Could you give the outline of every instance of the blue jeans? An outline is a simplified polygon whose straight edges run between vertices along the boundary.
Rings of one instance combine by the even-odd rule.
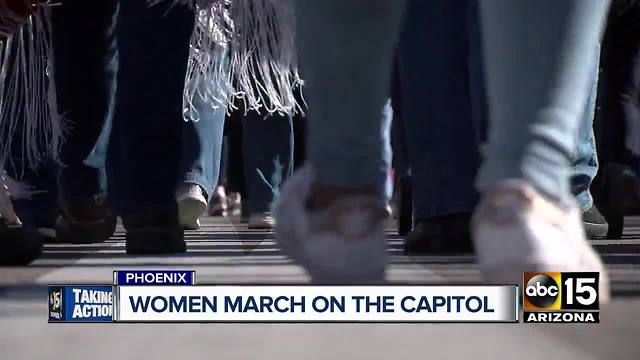
[[[478,197],[473,185],[480,160],[478,149],[481,114],[473,105],[472,99],[484,99],[484,94],[475,79],[472,71],[482,71],[469,65],[481,61],[472,57],[470,45],[478,45],[469,41],[471,31],[478,32],[477,23],[470,20],[478,16],[476,9],[470,9],[476,1],[410,0],[400,36],[398,55],[399,85],[403,123],[398,126],[404,126],[408,160],[411,165],[414,212],[415,219],[424,219],[456,213],[471,213],[475,207]]]
[[[221,107],[214,109],[199,96],[195,96],[193,100],[200,116],[198,121],[182,121],[182,148],[177,176],[177,183],[191,183],[199,185],[203,190],[207,197],[211,196],[211,191],[217,183],[220,169],[221,152],[225,115],[225,109]],[[105,166],[105,162],[112,125],[110,116],[95,147],[85,163],[89,166],[102,170]],[[106,176],[103,170],[102,183],[106,185]],[[200,88],[204,90],[206,84],[199,84]],[[223,47],[218,50],[224,52]],[[183,38],[176,41],[185,41]],[[181,71],[179,68],[173,71]],[[218,93],[221,97],[223,93]]]
[[[577,138],[573,172],[571,179],[572,192],[575,196],[583,212],[589,210],[593,205],[593,199],[590,191],[590,187],[598,171],[598,161],[593,124],[595,112],[598,85],[599,63],[599,46],[593,58],[595,65],[592,74],[592,81],[588,101],[583,113],[582,121],[579,127]]]
[[[425,1],[410,0],[400,43],[401,89],[405,94],[402,105],[408,115],[404,117],[414,178],[414,210],[416,218],[423,219],[455,213],[471,212],[475,207],[477,195],[472,186],[479,160],[477,155],[478,141],[483,138],[486,126],[485,110],[486,95],[482,83],[482,60],[477,48],[479,32],[477,1]],[[589,99],[585,108],[578,134],[574,163],[574,172],[571,178],[572,190],[584,212],[590,209],[593,201],[589,188],[598,170],[593,125],[598,79],[598,50],[594,55],[595,63]],[[425,34],[432,35],[425,41],[421,41]],[[469,16],[465,23],[463,16],[466,12]],[[424,46],[416,47],[417,42]]]
[[[540,0],[533,2],[506,0],[483,0],[480,4],[485,51],[491,125],[486,160],[480,171],[477,184],[480,190],[485,190],[507,179],[521,179],[531,184],[546,196],[559,202],[565,202],[571,198],[568,178],[580,116],[587,102],[587,95],[576,94],[575,89],[587,89],[591,67],[589,55],[600,34],[609,2],[598,0]],[[309,127],[309,155],[311,163],[318,169],[318,185],[345,187],[377,187],[383,199],[385,172],[382,129],[379,113],[384,105],[388,91],[391,56],[403,12],[402,1],[371,0],[365,1],[326,0],[318,3],[298,0],[297,4],[299,51],[305,73],[310,110]],[[326,53],[327,47],[335,51]]]
[[[562,203],[568,203],[572,197],[569,185],[570,168],[575,147],[575,139],[588,98],[588,92],[576,93],[576,89],[588,89],[593,83],[593,50],[599,40],[608,8],[608,1],[592,0],[571,0],[559,2],[544,0],[533,2],[515,2],[508,0],[480,1],[485,48],[492,120],[487,161],[480,173],[478,184],[481,189],[485,189],[504,179],[525,179],[545,195]],[[526,69],[522,62],[526,60]]]
[[[120,65],[118,73],[118,86],[107,155],[108,190],[112,204],[119,214],[128,214],[176,211],[175,191],[183,146],[182,130],[185,126],[182,115],[182,95],[189,50],[189,41],[194,25],[194,12],[185,6],[176,6],[168,11],[171,2],[148,8],[145,1],[121,1],[118,22],[118,44],[120,55]]]
[[[251,110],[242,118],[243,135],[242,135],[244,166],[244,174],[248,200],[249,213],[262,213],[270,211],[272,203],[278,200],[280,186],[291,174],[293,170],[293,153],[294,141],[292,117],[286,114],[276,113],[266,115]]]
[[[218,182],[222,155],[222,144],[223,140],[226,108],[221,106],[214,109],[199,96],[195,96],[193,100],[195,109],[199,112],[199,120],[182,122],[182,153],[178,170],[178,184],[183,183],[197,184],[202,188],[208,199]],[[200,88],[204,90],[206,84],[199,84]],[[221,47],[219,51],[224,51]]]
[[[385,199],[388,176],[388,161],[384,158],[388,142],[385,136],[382,113],[389,96],[391,57],[397,32],[403,10],[402,2],[381,0],[363,1],[325,0],[319,1],[296,1],[298,52],[301,58],[305,85],[305,97],[309,105],[307,156],[309,163],[317,169],[317,182],[320,186],[375,188],[382,206]]]

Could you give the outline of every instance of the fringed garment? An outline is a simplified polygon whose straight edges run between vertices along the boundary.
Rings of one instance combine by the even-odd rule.
[[[294,89],[303,84],[298,72],[295,45],[295,19],[291,0],[145,0],[152,6],[168,1],[174,2],[173,6],[193,6],[196,19],[196,24],[190,43],[190,52],[183,96],[183,114],[186,121],[198,121],[200,116],[194,104],[194,98],[198,96],[213,108],[234,109],[239,102],[245,110],[263,110],[270,113],[275,112],[295,113],[303,108],[296,98]],[[19,137],[24,147],[22,157],[33,167],[44,157],[57,159],[64,131],[63,120],[57,109],[52,60],[50,13],[49,6],[58,5],[55,0],[0,0],[0,124],[0,218],[8,219],[14,217],[10,199],[27,195],[27,189],[8,177],[4,169],[10,158],[12,140]],[[215,51],[218,46],[225,47],[226,52]],[[223,57],[228,56],[228,68]],[[22,119],[22,127],[16,125]]]
[[[194,6],[196,14],[196,25],[190,43],[190,54],[184,92],[183,107],[185,120],[198,120],[199,116],[193,100],[197,95],[213,108],[222,107],[232,109],[240,102],[245,110],[263,110],[270,113],[275,112],[295,113],[302,110],[303,106],[297,102],[294,89],[303,84],[298,72],[295,42],[295,18],[291,0],[147,0],[150,6],[169,1],[174,2],[173,6]],[[225,47],[229,62],[229,67],[225,67],[225,59],[220,51],[214,51],[217,46]],[[198,85],[203,83],[208,85],[203,92]]]
[[[0,0],[0,182],[0,218],[11,223],[19,222],[13,211],[10,199],[27,196],[29,192],[26,187],[11,179],[4,170],[7,162],[11,161],[12,143],[17,140],[23,145],[20,156],[28,166],[35,166],[45,157],[57,160],[63,134],[63,123],[57,111],[51,62],[52,56],[50,17],[50,1],[16,0]]]

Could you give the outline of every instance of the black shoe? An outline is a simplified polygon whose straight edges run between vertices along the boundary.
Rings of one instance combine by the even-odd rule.
[[[184,231],[179,223],[177,211],[169,213],[134,215],[128,215],[122,216],[124,226],[126,230],[126,253],[132,255],[158,255],[182,253],[186,252],[186,244],[184,240]]]
[[[594,205],[587,211],[582,213],[582,219],[584,226],[585,231],[587,238],[592,239],[603,239],[607,237],[609,226],[606,220],[601,214],[596,206]]]
[[[0,266],[24,266],[29,264],[35,260],[41,255],[43,244],[43,238],[33,229],[19,225],[13,225],[9,224],[4,220],[0,218],[0,246],[2,247],[0,251]]]
[[[459,254],[471,254],[474,252],[471,238],[470,227],[471,214],[454,214],[423,220],[418,220],[413,230],[406,236],[404,244],[404,251],[405,255],[436,255]]]
[[[115,231],[116,223],[116,217],[105,203],[105,197],[102,195],[97,195],[90,198],[82,199],[75,199],[71,202],[61,198],[59,202],[61,214],[56,221],[56,228],[57,242],[63,243],[82,244],[103,242],[111,237]]]

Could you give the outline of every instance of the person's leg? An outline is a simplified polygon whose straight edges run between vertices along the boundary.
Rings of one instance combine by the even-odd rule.
[[[226,187],[227,181],[229,149],[228,138],[224,133],[225,126],[223,126],[223,131],[222,142],[220,152],[220,162],[214,165],[214,169],[217,165],[219,169],[218,181],[214,188],[208,203],[208,214],[211,216],[225,216],[229,215],[227,211],[229,207],[229,200]],[[225,120],[226,122],[226,115]]]
[[[370,0],[346,0],[307,1],[297,0],[296,5],[298,47],[305,79],[305,94],[309,107],[308,138],[308,164],[294,174],[284,187],[276,213],[276,239],[285,252],[305,267],[314,282],[382,282],[385,276],[386,250],[384,238],[385,199],[384,192],[388,171],[384,157],[385,146],[381,113],[389,96],[390,70],[392,66],[392,53],[404,9],[404,1]]]
[[[120,64],[113,121],[107,158],[108,187],[115,208],[122,217],[126,232],[127,252],[131,254],[149,254],[183,252],[186,248],[181,227],[179,223],[175,193],[180,155],[182,151],[182,131],[183,127],[182,102],[183,89],[189,52],[189,41],[194,25],[194,13],[188,6],[178,5],[172,7],[170,2],[148,8],[145,1],[123,1],[120,5],[118,32],[118,44],[120,55]]]
[[[190,229],[199,229],[199,217],[206,212],[208,201],[218,181],[224,123],[225,109],[221,108],[213,110],[207,109],[206,105],[198,104],[199,100],[194,99],[194,105],[205,111],[198,122],[188,121],[183,124],[182,145],[183,150],[178,175],[178,187],[176,191],[176,197],[179,209],[180,222],[183,227]]]
[[[307,135],[306,124],[307,120],[306,113],[302,113],[298,112],[293,117],[294,145],[294,170],[302,167],[306,158],[306,133]],[[304,104],[304,100],[302,92],[302,87],[299,87],[295,93],[297,98],[298,103]],[[308,109],[302,109],[306,112]]]
[[[625,129],[624,145],[626,152],[626,163],[631,166],[636,176],[640,176],[640,2],[636,0],[625,16],[624,21],[624,32],[620,34],[621,38],[618,41],[625,41],[628,59],[625,67],[628,72],[627,81],[620,92],[620,96],[623,100],[621,104],[623,108]]]
[[[178,203],[180,223],[183,227],[190,229],[200,229],[199,219],[207,210],[208,201],[217,185],[220,171],[222,144],[226,108],[222,106],[214,108],[200,96],[195,95],[193,100],[195,109],[198,113],[199,119],[183,122],[182,137],[182,152],[178,172],[178,186],[176,190],[176,198]],[[201,93],[207,93],[213,84],[203,84],[199,84]],[[214,92],[222,95],[221,89],[213,89]],[[217,51],[225,51],[222,47]]]
[[[43,246],[45,239],[37,230],[44,222],[50,230],[57,215],[56,186],[57,166],[49,167],[48,155],[53,154],[52,148],[47,148],[53,139],[44,135],[45,128],[34,123],[41,118],[30,118],[33,112],[28,109],[35,104],[29,97],[40,96],[38,90],[31,87],[30,79],[37,78],[40,74],[26,75],[23,67],[31,65],[33,55],[31,46],[34,42],[34,32],[23,29],[16,33],[10,32],[4,35],[11,36],[11,41],[0,44],[4,57],[2,64],[3,77],[0,81],[1,106],[0,113],[0,260],[0,266],[24,266],[29,264],[41,255]]]
[[[311,196],[312,207],[323,208],[331,204],[334,200],[352,192],[374,195],[382,202],[387,171],[384,159],[385,143],[382,134],[381,114],[389,96],[390,72],[392,61],[390,55],[397,37],[397,26],[400,22],[404,7],[404,1],[393,2],[352,0],[348,1],[327,1],[320,4],[306,4],[302,1],[297,1],[297,15],[302,23],[308,20],[320,29],[327,29],[329,35],[316,39],[322,43],[335,43],[334,51],[326,54],[310,41],[318,35],[306,31],[310,25],[304,23],[299,31],[302,37],[298,42],[306,78],[306,92],[309,104],[308,160],[317,170],[316,191]],[[318,94],[321,89],[333,89],[330,94]],[[391,11],[380,19],[375,16],[385,11]],[[346,104],[342,99],[353,99],[352,103]],[[378,28],[372,29],[373,22],[380,24]],[[363,39],[377,39],[371,44]],[[378,76],[368,77],[375,72],[379,72]],[[306,64],[310,65],[313,70],[307,70]]]
[[[100,173],[99,169],[86,165],[85,161],[93,149],[110,114],[116,85],[117,56],[115,33],[115,21],[118,2],[114,0],[103,1],[95,4],[80,0],[72,0],[52,10],[53,48],[53,64],[56,77],[56,90],[59,111],[65,119],[68,130],[65,134],[65,140],[61,148],[61,167],[58,179],[59,201],[62,215],[58,220],[56,226],[58,241],[65,242],[85,242],[104,241],[113,233],[115,226],[115,218],[104,202],[105,195],[100,185]]]
[[[395,180],[393,206],[394,216],[397,220],[398,234],[405,237],[413,228],[413,204],[411,182],[411,165],[409,161],[407,146],[407,137],[404,122],[402,96],[402,91],[400,81],[400,75],[397,50],[394,55],[394,60],[391,83],[391,100],[393,115],[391,130],[392,164],[395,174]]]
[[[391,172],[393,160],[393,150],[391,144],[391,128],[393,120],[393,110],[391,102],[391,98],[389,98],[382,112],[382,122],[383,152],[383,157],[385,164],[385,166],[388,170],[387,176],[384,189],[384,193],[387,204],[387,208],[391,214],[390,204],[389,204],[393,195],[394,185],[393,177]]]
[[[575,150],[575,136],[588,96],[586,92],[575,89],[589,89],[593,64],[589,55],[598,42],[608,2],[599,0],[570,0],[557,3],[550,0],[531,2],[514,2],[507,0],[490,0],[480,2],[483,19],[483,26],[490,91],[491,131],[486,155],[487,160],[480,174],[478,184],[483,191],[505,179],[523,179],[534,185],[537,190],[554,201],[567,205],[571,199],[568,181],[571,157]],[[528,70],[523,69],[523,61],[526,57]],[[507,101],[499,103],[498,99]]]
[[[407,138],[406,129],[404,123],[402,85],[400,82],[400,72],[397,53],[394,57],[394,61],[392,73],[391,88],[391,98],[392,120],[390,132],[390,137],[392,149],[392,165],[396,173],[398,179],[409,177],[411,169],[407,146]]]
[[[243,142],[244,176],[246,180],[249,211],[250,213],[249,228],[272,228],[273,222],[270,214],[272,205],[278,198],[281,184],[290,176],[293,169],[293,151],[294,145],[292,116],[284,114],[276,113],[266,115],[250,110],[243,118]]]
[[[601,155],[603,164],[615,163],[633,166],[640,163],[640,99],[640,4],[636,4],[631,8],[620,14],[612,11],[603,43],[602,62],[604,78],[602,95],[602,142]]]
[[[637,178],[640,174],[640,9],[640,1],[615,1],[612,6],[609,16],[606,32],[602,43],[601,64],[602,69],[599,96],[600,104],[598,138],[599,146],[598,153],[601,169],[597,179],[598,187],[597,201],[608,224],[608,232],[607,237],[615,239],[623,236],[625,208],[636,200],[639,186]]]
[[[573,171],[570,179],[572,193],[575,195],[583,215],[583,220],[587,237],[592,238],[601,238],[606,237],[608,229],[608,225],[594,204],[592,195],[590,189],[594,179],[598,171],[598,161],[593,124],[595,112],[598,83],[600,49],[598,45],[595,50],[593,57],[594,66],[592,72],[591,79],[592,79],[588,101],[583,113],[581,122],[578,129],[575,156],[573,163]]]
[[[56,219],[59,213],[58,209],[56,184],[59,167],[54,161],[46,161],[35,169],[27,167],[20,177],[10,173],[9,175],[26,185],[32,193],[30,196],[23,198],[13,200],[13,204],[16,214],[25,226],[33,229],[43,237],[45,242],[55,242],[57,238],[55,231],[55,227]],[[7,170],[9,171],[16,170],[15,165]]]
[[[478,14],[469,14],[468,8],[472,2],[467,0],[457,1],[435,0],[429,1],[413,0],[408,2],[408,8],[400,38],[399,51],[400,84],[402,88],[403,100],[402,107],[409,159],[412,166],[412,179],[415,227],[405,240],[405,250],[406,254],[427,253],[472,252],[472,246],[469,225],[472,212],[479,196],[473,186],[480,160],[475,125],[473,119],[472,97],[481,95],[472,92],[469,73],[470,62],[474,60],[469,52],[470,17]]]
[[[9,225],[9,229],[1,235],[1,238],[14,239],[18,241],[13,250],[20,252],[21,243],[25,245],[27,249],[36,249],[33,245],[40,244],[44,241],[52,241],[56,240],[55,229],[55,224],[58,213],[57,186],[56,186],[59,169],[58,163],[49,158],[43,153],[38,161],[32,158],[27,151],[29,144],[27,133],[29,129],[28,118],[30,112],[24,110],[28,105],[28,100],[21,97],[15,100],[15,107],[22,110],[13,111],[14,118],[7,122],[0,119],[2,133],[13,136],[2,143],[4,154],[6,150],[7,159],[0,158],[0,193],[9,192],[11,209],[2,209],[4,199],[0,197],[0,224]],[[17,73],[9,70],[3,83],[2,102],[10,102],[14,93],[23,93],[28,85],[25,78]],[[21,45],[17,40],[20,35],[15,34],[11,44],[4,44],[6,51],[14,54],[24,50],[28,53],[30,49]],[[10,188],[17,183],[21,184],[18,188],[26,191],[21,191],[23,196],[16,196]],[[29,35],[24,34],[22,44],[30,43]],[[12,69],[13,64],[5,64],[7,69]],[[21,61],[17,59],[10,59],[18,62],[17,66],[21,66]],[[4,248],[10,243],[4,243]],[[0,261],[4,261],[4,255]],[[25,59],[31,58],[27,55]]]
[[[25,155],[25,147],[23,134],[24,116],[20,115],[17,120],[13,139],[10,140],[10,158],[4,163],[4,169],[0,169],[0,200],[0,266],[24,266],[41,256],[42,247],[45,242],[51,242],[56,241],[55,224],[58,213],[56,184],[58,169],[58,164],[48,160],[41,161],[37,165],[30,162]],[[15,190],[25,190],[17,192],[23,195],[16,196]]]
[[[246,185],[244,160],[243,155],[243,136],[242,117],[244,113],[244,109],[238,109],[231,112],[225,123],[227,135],[228,150],[227,169],[227,181],[228,209],[231,215],[241,215],[241,221],[248,221],[249,215]]]
[[[575,148],[575,137],[588,95],[584,90],[589,88],[593,66],[591,53],[598,43],[609,2],[600,0],[541,0],[535,1],[485,0],[480,2],[484,40],[490,107],[490,134],[486,161],[481,169],[477,185],[483,193],[483,199],[475,214],[473,232],[479,264],[486,281],[515,282],[521,279],[522,271],[605,271],[601,261],[585,240],[578,210],[569,187],[571,156]],[[601,273],[602,300],[608,298],[606,274]]]

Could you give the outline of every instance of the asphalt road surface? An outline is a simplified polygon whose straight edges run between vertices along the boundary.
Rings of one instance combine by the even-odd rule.
[[[120,268],[175,268],[196,270],[198,283],[286,283],[307,281],[304,272],[285,258],[275,246],[269,233],[262,231],[250,231],[228,218],[205,218],[202,230],[186,234],[189,250],[186,255],[169,257],[125,257],[122,228],[108,242],[92,245],[47,245],[43,258],[28,267],[0,268],[0,360],[45,359],[67,360],[162,359],[360,359],[552,359],[607,360],[640,359],[640,218],[628,218],[623,239],[593,242],[610,268],[614,299],[601,313],[601,325],[466,324],[233,324],[47,324],[46,284],[108,284],[112,282],[112,270]],[[406,257],[401,254],[401,239],[390,231],[389,248],[392,263],[389,274],[390,281],[434,284],[445,283],[478,283],[480,279],[471,256],[441,257]]]

